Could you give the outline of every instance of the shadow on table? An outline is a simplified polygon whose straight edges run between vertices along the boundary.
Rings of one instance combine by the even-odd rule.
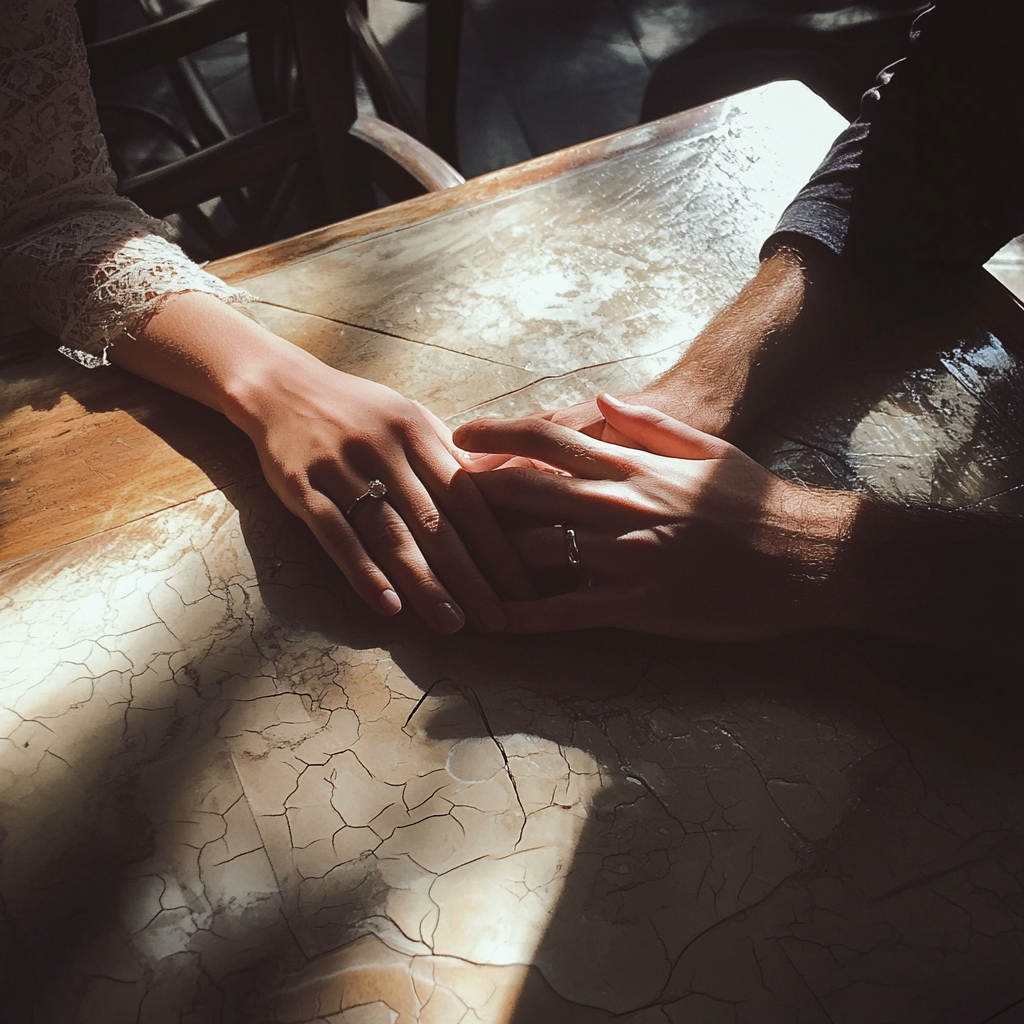
[[[643,1020],[662,1007],[670,1018],[731,1013],[740,1004],[761,1020],[806,1012],[810,1019],[966,1020],[996,1012],[1020,997],[1021,956],[1015,940],[1024,849],[1018,736],[1024,717],[1018,695],[968,666],[925,652],[826,633],[727,648],[607,631],[544,637],[434,637],[414,622],[382,622],[348,604],[345,613],[306,604],[262,575],[262,594],[275,615],[301,623],[348,647],[381,646],[426,697],[410,724],[437,740],[494,739],[528,735],[584,752],[598,764],[604,779],[578,840],[563,890],[539,943],[513,1019],[517,1022]],[[261,532],[254,519],[245,527],[252,551]]]

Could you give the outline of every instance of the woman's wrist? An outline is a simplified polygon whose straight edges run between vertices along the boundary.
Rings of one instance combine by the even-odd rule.
[[[113,347],[110,355],[114,362],[130,371],[194,399],[221,413],[251,437],[262,431],[274,408],[287,398],[288,381],[301,381],[325,367],[319,360],[211,295],[200,293],[173,294],[132,335]]]
[[[232,423],[254,439],[265,434],[268,425],[283,407],[301,414],[303,403],[301,396],[327,367],[313,355],[253,323],[252,330],[243,329],[239,340],[245,341],[245,359],[226,359],[217,387],[219,409]]]

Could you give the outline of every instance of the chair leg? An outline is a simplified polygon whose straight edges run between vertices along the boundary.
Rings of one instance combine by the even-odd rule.
[[[459,166],[457,132],[459,67],[463,10],[463,0],[429,0],[427,7],[427,58],[425,94],[427,137],[430,146],[455,167]]]
[[[289,102],[288,90],[292,76],[291,71],[295,63],[293,42],[291,36],[289,22],[282,21],[254,26],[246,32],[250,75],[254,95],[262,120],[266,122],[291,112],[295,107]]]
[[[343,219],[373,208],[374,196],[369,176],[360,165],[356,148],[357,142],[347,133],[356,118],[352,55],[343,5],[332,0],[297,0],[292,7],[300,69],[307,108],[316,138],[322,174],[333,218]]]

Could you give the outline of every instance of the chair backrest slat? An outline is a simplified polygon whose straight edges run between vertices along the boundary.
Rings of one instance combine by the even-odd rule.
[[[371,68],[404,94],[359,9],[351,5],[346,19],[346,0],[210,0],[201,5],[88,47],[93,82],[157,67],[164,67],[200,149],[175,163],[121,179],[119,189],[155,217],[176,214],[199,236],[195,251],[215,254],[262,242],[294,199],[300,224],[344,219],[372,209],[376,203],[375,182],[393,199],[459,183],[461,177],[439,157],[392,127],[374,121],[365,132],[349,133],[357,118],[354,46],[372,43],[376,59]],[[230,138],[192,55],[200,49],[246,32],[253,92],[266,123]],[[349,21],[352,17],[367,35],[354,45]],[[160,0],[150,0],[145,9],[156,18],[164,8]],[[409,100],[406,121],[423,123]],[[223,201],[208,211],[198,207],[217,196]],[[225,213],[238,227],[225,234]]]
[[[286,0],[210,0],[205,4],[176,14],[156,23],[142,27],[103,41],[90,44],[87,48],[91,76],[93,83],[163,65],[220,41],[242,33],[252,26],[286,16],[290,5]]]
[[[137,175],[121,183],[120,191],[154,216],[162,216],[206,201],[222,193],[224,189],[240,187],[287,164],[315,155],[317,146],[313,128],[304,112],[300,111],[275,120],[188,156],[172,164]]]

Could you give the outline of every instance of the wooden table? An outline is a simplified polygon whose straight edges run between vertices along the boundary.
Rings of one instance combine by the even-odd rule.
[[[34,1021],[329,1021],[333,1024],[468,1022],[943,1021],[1018,1021],[1024,995],[1024,805],[1021,701],[1011,690],[899,648],[826,633],[731,648],[606,632],[538,638],[435,637],[411,619],[383,620],[364,610],[306,532],[269,494],[245,439],[207,410],[115,370],[84,374],[27,333],[4,343],[0,510],[0,884],[9,983]],[[803,87],[782,83],[222,262],[211,269],[257,295],[256,316],[332,364],[390,383],[455,422],[492,412],[518,413],[636,386],[672,363],[710,315],[753,273],[758,245],[842,123]],[[755,444],[766,464],[807,481],[1021,511],[1021,313],[998,285],[980,283],[978,305],[962,318],[907,327],[770,419]]]

